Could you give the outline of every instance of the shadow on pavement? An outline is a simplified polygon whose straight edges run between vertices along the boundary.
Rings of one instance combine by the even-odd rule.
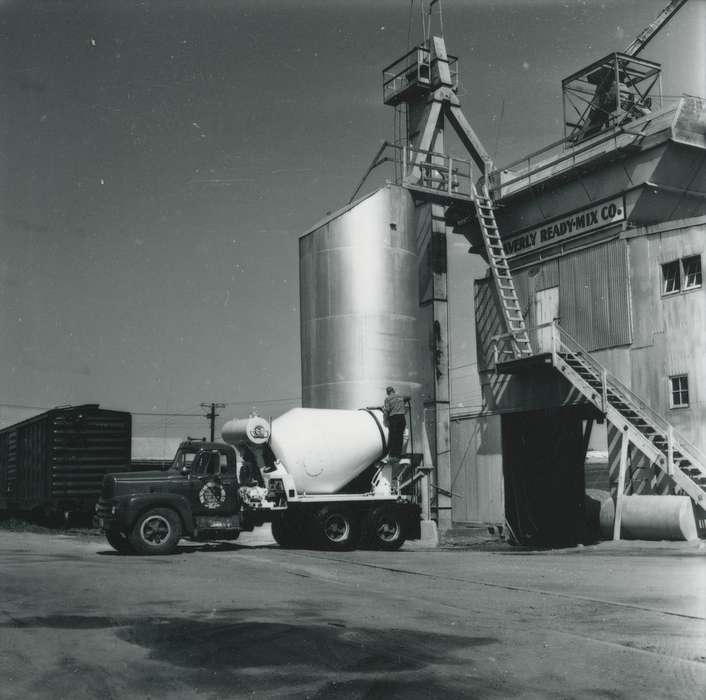
[[[144,649],[150,662],[157,662],[173,683],[216,694],[237,692],[238,697],[252,693],[282,697],[337,698],[403,698],[468,697],[484,690],[478,676],[466,687],[456,687],[449,674],[440,673],[436,668],[469,664],[468,654],[498,642],[495,638],[446,635],[407,630],[383,629],[348,626],[339,620],[326,620],[317,613],[314,605],[304,611],[293,608],[252,610],[232,609],[188,617],[166,616],[150,617],[71,615],[56,615],[20,618],[0,625],[0,629],[10,627],[74,630],[112,630],[116,638]],[[155,685],[155,665],[150,663],[131,669],[131,690],[141,693],[149,691]],[[66,671],[58,664],[51,672],[53,682]],[[515,694],[512,688],[505,687],[503,698]],[[46,678],[37,678],[37,683],[46,683]]]

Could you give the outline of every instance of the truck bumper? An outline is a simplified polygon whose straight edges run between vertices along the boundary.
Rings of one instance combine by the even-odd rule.
[[[114,503],[111,500],[100,499],[96,505],[95,509],[95,513],[93,521],[94,526],[99,528],[104,531],[115,529],[115,518],[113,510]]]

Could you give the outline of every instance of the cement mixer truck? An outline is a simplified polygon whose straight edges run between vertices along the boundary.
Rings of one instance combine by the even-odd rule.
[[[282,547],[318,546],[340,551],[362,546],[395,551],[407,540],[420,538],[420,508],[411,496],[403,495],[403,487],[417,477],[409,473],[417,466],[413,455],[392,466],[385,459],[388,433],[380,409],[338,410],[294,408],[271,422],[256,416],[229,421],[222,429],[223,443],[182,443],[169,470],[162,472],[107,474],[96,510],[98,524],[117,551],[145,554],[168,554],[174,552],[181,537],[197,540],[236,539],[240,533],[270,522],[274,540]],[[236,460],[236,448],[241,458],[240,469]]]

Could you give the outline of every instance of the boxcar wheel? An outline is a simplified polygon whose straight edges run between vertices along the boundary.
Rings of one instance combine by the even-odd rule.
[[[133,550],[126,534],[119,531],[106,531],[105,534],[107,540],[111,547],[121,554],[133,553]]]
[[[399,549],[405,542],[403,523],[396,509],[388,507],[375,508],[369,515],[366,524],[366,542],[373,548],[390,551]]]
[[[360,534],[360,528],[358,520],[349,508],[342,506],[327,506],[318,511],[317,518],[319,541],[326,548],[338,551],[343,551],[353,549],[357,546]]]
[[[147,555],[161,555],[170,554],[174,552],[181,537],[182,528],[180,519],[177,513],[168,508],[156,508],[146,512],[138,518],[129,535],[128,539],[130,544],[137,553]]]

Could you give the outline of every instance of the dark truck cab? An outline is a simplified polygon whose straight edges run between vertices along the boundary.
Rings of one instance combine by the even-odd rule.
[[[173,552],[182,537],[200,541],[212,539],[236,539],[241,531],[241,509],[235,448],[227,444],[198,441],[186,441],[181,444],[170,467],[163,471],[106,474],[103,481],[101,496],[96,507],[96,520],[111,546],[121,552],[134,552],[142,554],[168,554]]]

